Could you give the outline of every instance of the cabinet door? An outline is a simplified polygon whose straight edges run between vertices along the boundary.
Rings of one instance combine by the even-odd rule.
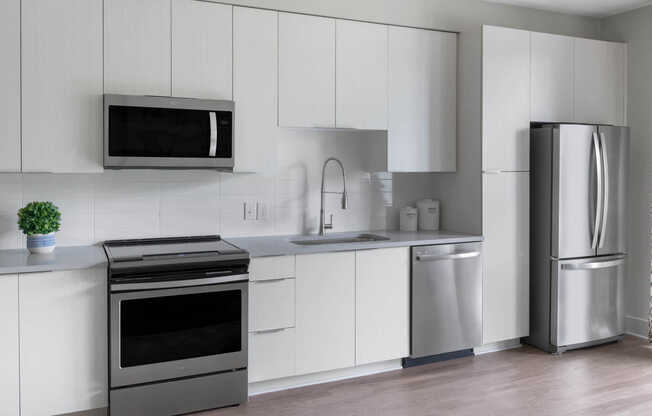
[[[0,63],[0,104],[0,172],[19,172],[21,168],[20,143],[20,0],[5,0],[0,3],[0,54],[1,58]]]
[[[22,5],[22,144],[23,172],[97,172],[103,169],[101,156],[102,132],[102,0],[65,0],[54,2],[46,0],[23,0]]]
[[[285,127],[335,127],[335,19],[287,13],[279,13],[279,125]]]
[[[569,37],[542,33],[531,33],[531,120],[545,122],[573,122],[573,38]]]
[[[20,322],[20,372],[21,416],[62,414],[107,406],[107,302],[106,269],[96,268],[84,270],[25,274],[19,276]]]
[[[171,13],[170,0],[104,0],[104,63],[105,93],[143,95],[156,95],[169,96],[171,92]]]
[[[356,252],[356,365],[401,358],[409,355],[410,317],[409,307],[410,303],[410,247],[397,248],[370,250]]]
[[[389,119],[387,152],[388,156],[388,170],[392,172],[431,172],[456,170],[456,112],[457,34],[390,26],[389,31]]]
[[[355,252],[344,252],[296,256],[296,374],[303,374],[349,367],[355,365]]]
[[[530,84],[530,32],[500,27],[483,26],[482,93],[483,141],[483,170],[529,170]]]
[[[624,125],[626,118],[625,112],[626,88],[626,71],[627,49],[626,44],[578,38],[574,40],[575,44],[574,48],[575,82],[574,88],[575,100],[575,121],[585,123]]]
[[[336,125],[340,128],[348,128],[382,130],[387,129],[388,26],[344,20],[336,20]]]
[[[172,96],[184,97],[231,100],[233,96],[232,91],[232,6],[194,0],[173,0],[172,5]]]
[[[233,95],[236,103],[234,139],[235,171],[242,172],[272,172],[277,161],[278,109],[278,13],[274,11],[235,7],[233,18]]]
[[[510,172],[497,174],[483,174],[483,220],[484,250],[483,343],[490,343],[527,336],[529,332],[529,172]]]
[[[18,297],[18,275],[0,275],[0,331],[2,342],[0,342],[0,413],[4,416],[19,416],[19,320]]]

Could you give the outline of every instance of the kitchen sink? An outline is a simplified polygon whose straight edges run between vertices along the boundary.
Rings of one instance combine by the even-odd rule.
[[[390,240],[390,238],[383,236],[372,234],[357,234],[359,235],[350,236],[316,237],[291,241],[291,243],[298,245],[303,245],[307,246],[329,244],[336,244],[359,243]]]

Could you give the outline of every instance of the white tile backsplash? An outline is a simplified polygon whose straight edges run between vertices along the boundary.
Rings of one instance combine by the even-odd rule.
[[[399,195],[398,204],[432,196],[432,176],[428,174],[402,178],[398,182],[394,179],[402,174],[369,173],[384,169],[386,150],[384,132],[353,132],[317,131],[301,129],[280,129],[277,171],[261,174],[234,174],[214,171],[144,170],[118,170],[95,174],[0,174],[0,249],[24,247],[24,238],[17,228],[17,210],[30,200],[51,200],[62,210],[62,229],[57,235],[58,245],[72,245],[87,244],[111,239],[218,234],[228,236],[243,236],[316,233],[318,229],[322,164],[328,156],[340,157],[346,170],[349,209],[340,210],[340,196],[329,194],[326,198],[326,216],[334,215],[335,231],[351,231],[386,228],[397,222],[393,217],[399,207],[385,208],[386,199],[392,200],[392,190]],[[244,221],[244,201],[265,203],[268,214],[264,220]],[[334,163],[327,170],[327,188],[331,191],[341,191],[341,174]]]

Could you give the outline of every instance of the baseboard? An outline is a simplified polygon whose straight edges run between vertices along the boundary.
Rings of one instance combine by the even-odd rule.
[[[479,355],[501,351],[517,348],[521,347],[522,345],[519,338],[518,338],[501,341],[495,343],[485,344],[479,347],[474,348],[473,351],[475,355]]]
[[[631,316],[626,316],[625,321],[625,330],[626,334],[634,336],[641,338],[648,339],[649,324],[647,319],[640,318]]]
[[[401,360],[397,359],[348,368],[285,378],[251,383],[249,385],[249,396],[253,396],[261,394],[318,384],[348,379],[402,369]]]

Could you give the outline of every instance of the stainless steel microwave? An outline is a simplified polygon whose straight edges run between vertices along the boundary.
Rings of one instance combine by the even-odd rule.
[[[138,96],[105,94],[104,99],[104,167],[112,169],[127,168],[154,168],[217,169],[232,170],[234,165],[233,127],[234,113],[234,101],[152,96]]]

